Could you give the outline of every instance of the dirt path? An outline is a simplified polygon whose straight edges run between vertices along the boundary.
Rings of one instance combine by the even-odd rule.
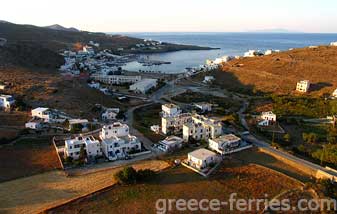
[[[120,168],[107,170],[81,176],[70,177],[66,177],[62,171],[54,171],[29,177],[2,183],[0,183],[0,213],[17,213],[34,214],[42,211],[48,208],[59,204],[80,196],[85,195],[108,186],[115,184],[114,175]],[[148,161],[143,161],[133,165],[137,169],[142,169],[149,168],[158,171],[168,167],[169,166],[165,161],[152,160]]]

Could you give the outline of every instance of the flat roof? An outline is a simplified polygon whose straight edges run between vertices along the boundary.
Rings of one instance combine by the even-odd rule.
[[[34,111],[44,111],[49,110],[49,108],[43,107],[39,107],[31,110]]]
[[[194,157],[200,160],[204,160],[211,156],[214,156],[217,155],[213,152],[209,150],[202,148],[200,149],[199,149],[189,153],[189,155]]]
[[[227,134],[229,135],[223,135],[213,140],[214,141],[218,143],[223,142],[236,142],[241,140],[242,139],[232,134]]]
[[[132,86],[141,86],[149,84],[152,84],[157,82],[157,79],[153,79],[148,78],[144,79],[143,79],[133,84]]]
[[[183,139],[179,137],[175,136],[170,136],[166,138],[160,142],[161,144],[170,145],[174,144],[178,142],[182,143]]]

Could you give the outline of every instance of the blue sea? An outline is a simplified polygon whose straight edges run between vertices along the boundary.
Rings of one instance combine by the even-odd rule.
[[[315,45],[326,45],[333,41],[337,41],[337,34],[315,34],[293,33],[121,33],[128,36],[140,38],[172,43],[194,45],[221,48],[218,50],[191,51],[181,51],[156,54],[146,54],[150,59],[170,62],[173,64],[145,67],[136,62],[129,63],[123,68],[132,71],[146,70],[149,71],[160,71],[166,73],[182,73],[186,67],[195,67],[204,64],[207,59],[213,59],[225,55],[243,55],[248,49],[257,49],[263,51],[268,49],[281,50],[287,50],[290,48],[297,48]]]

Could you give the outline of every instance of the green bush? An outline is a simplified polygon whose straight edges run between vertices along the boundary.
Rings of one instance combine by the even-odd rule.
[[[155,172],[152,170],[148,169],[136,171],[133,167],[127,167],[115,174],[115,179],[121,184],[133,184],[142,181],[146,181],[150,179],[154,176],[155,176]]]

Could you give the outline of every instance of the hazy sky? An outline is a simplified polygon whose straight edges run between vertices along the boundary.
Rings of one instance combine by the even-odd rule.
[[[0,19],[21,24],[31,24],[43,26],[57,23],[68,27],[73,26],[83,30],[110,32],[161,32],[165,31],[184,32],[233,32],[266,29],[280,28],[304,32],[337,32],[337,0],[331,0],[93,0],[57,0],[53,1],[45,0],[2,0],[0,7]]]

